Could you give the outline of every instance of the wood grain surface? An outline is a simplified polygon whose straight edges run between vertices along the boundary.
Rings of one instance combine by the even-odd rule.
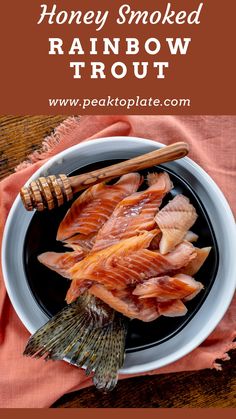
[[[92,388],[85,389],[78,392],[65,395],[52,406],[56,408],[97,407],[150,407],[154,408],[163,407],[236,407],[236,350],[230,354],[232,360],[222,363],[222,371],[207,370],[195,372],[168,374],[157,376],[138,377],[124,380],[119,382],[117,387],[111,394],[103,394]],[[26,159],[29,153],[40,147],[42,139],[52,131],[60,122],[64,120],[66,116],[1,116],[0,121],[0,179],[13,172],[16,165]]]

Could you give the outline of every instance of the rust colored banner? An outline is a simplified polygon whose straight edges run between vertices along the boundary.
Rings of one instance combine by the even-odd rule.
[[[235,114],[234,96],[235,74],[234,40],[236,4],[234,0],[221,1],[209,0],[177,0],[156,2],[151,0],[126,2],[102,0],[98,2],[72,0],[70,1],[23,0],[16,2],[1,2],[1,99],[0,114],[122,114]]]

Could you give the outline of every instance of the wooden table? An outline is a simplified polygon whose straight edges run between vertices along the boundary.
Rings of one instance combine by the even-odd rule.
[[[231,355],[231,360],[224,363],[223,367],[223,371],[207,370],[196,372],[169,374],[151,377],[139,377],[125,380],[119,383],[116,389],[111,394],[101,394],[93,388],[90,388],[64,396],[53,405],[53,407],[135,407],[139,408],[144,407],[161,408],[170,407],[236,407],[236,350]],[[13,172],[15,166],[20,162],[27,158],[28,154],[39,147],[42,139],[52,131],[55,126],[63,120],[66,116],[42,116],[24,117],[6,116],[0,118],[0,179]]]

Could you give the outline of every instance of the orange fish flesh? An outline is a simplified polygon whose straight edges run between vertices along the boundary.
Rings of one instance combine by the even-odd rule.
[[[182,195],[178,195],[172,200],[156,215],[155,220],[158,226],[162,232],[162,237],[160,243],[160,253],[165,254],[169,252],[184,239],[185,236],[190,227],[194,224],[197,218],[197,214],[195,208],[190,204],[189,199]]]

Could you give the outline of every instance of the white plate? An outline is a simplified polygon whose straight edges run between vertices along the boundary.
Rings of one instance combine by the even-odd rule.
[[[221,191],[207,173],[201,169],[198,165],[188,158],[185,158],[165,165],[188,182],[203,203],[211,220],[216,238],[220,255],[218,272],[212,289],[200,309],[187,325],[177,335],[165,342],[154,347],[127,354],[124,366],[120,373],[139,373],[159,368],[177,360],[195,349],[214,329],[225,313],[232,299],[236,285],[236,234],[234,218],[227,202]],[[28,330],[33,333],[49,319],[36,302],[28,285],[23,262],[23,252],[24,238],[33,215],[33,213],[25,210],[18,195],[9,214],[5,228],[2,247],[2,261],[3,273],[7,290],[12,303],[19,317]],[[86,142],[75,146],[63,152],[51,159],[30,178],[28,183],[40,176],[51,174],[67,173],[95,162],[105,160],[129,158],[152,151],[163,146],[159,143],[144,139],[129,137],[113,137]]]

